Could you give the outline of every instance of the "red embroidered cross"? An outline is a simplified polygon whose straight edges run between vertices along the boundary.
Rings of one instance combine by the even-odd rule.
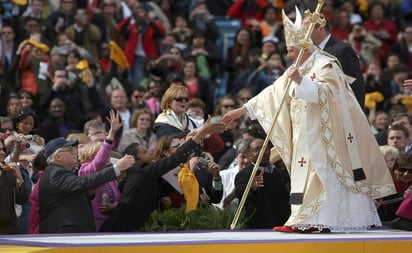
[[[350,142],[351,143],[352,143],[352,139],[354,139],[354,138],[351,134],[350,132],[349,135],[347,138]]]
[[[312,81],[316,78],[316,76],[314,72],[313,75],[310,77]]]
[[[303,159],[305,158],[303,156],[300,161],[297,162],[300,163],[300,167],[303,167],[303,163],[304,164],[307,162]]]

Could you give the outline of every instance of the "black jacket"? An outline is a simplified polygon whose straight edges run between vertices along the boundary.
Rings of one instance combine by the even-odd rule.
[[[325,48],[323,50],[331,54],[337,58],[341,64],[345,74],[357,79],[350,85],[355,95],[357,100],[361,106],[362,110],[364,109],[365,97],[365,84],[361,70],[359,58],[353,48],[349,45],[332,37],[331,37],[326,44]]]
[[[289,177],[286,171],[275,170],[271,173],[264,172],[264,187],[257,189],[256,191],[250,190],[248,197],[245,203],[246,218],[250,218],[247,222],[248,228],[259,229],[273,228],[275,226],[281,226],[286,222],[290,215],[289,194],[287,187],[289,181]],[[235,178],[235,186],[237,198],[241,199],[253,169],[253,165],[250,166],[240,171]]]
[[[17,218],[15,210],[15,204],[19,204],[21,205],[27,202],[28,198],[28,194],[24,186],[20,187],[17,187],[16,182],[16,177],[12,172],[8,171],[1,171],[0,180],[0,198],[1,202],[0,209],[0,234],[13,234],[17,233],[18,229],[17,224]]]
[[[55,233],[92,232],[96,231],[92,209],[86,191],[93,189],[102,184],[110,181],[116,179],[116,175],[113,167],[109,167],[87,176],[78,176],[69,170],[55,165],[51,165],[46,168],[40,181],[39,186],[39,206],[40,222],[39,233]]]
[[[100,231],[107,232],[122,232],[135,231],[142,227],[148,219],[150,215],[157,207],[159,192],[159,180],[162,175],[175,168],[181,163],[186,161],[191,154],[200,151],[201,146],[190,140],[181,146],[173,153],[168,157],[159,160],[151,164],[138,163],[128,170],[121,192],[121,197],[118,205],[111,215],[103,224]]]

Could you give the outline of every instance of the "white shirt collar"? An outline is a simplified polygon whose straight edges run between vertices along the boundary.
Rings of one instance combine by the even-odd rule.
[[[325,47],[327,43],[331,36],[331,34],[329,34],[318,46],[319,48],[323,50]]]

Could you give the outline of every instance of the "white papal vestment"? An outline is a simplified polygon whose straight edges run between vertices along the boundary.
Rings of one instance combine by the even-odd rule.
[[[285,225],[301,228],[312,227],[329,228],[333,231],[362,231],[373,225],[380,226],[380,221],[373,200],[394,193],[395,189],[391,176],[364,114],[358,104],[348,83],[349,77],[345,76],[336,58],[316,48],[311,56],[298,68],[303,78],[301,85],[292,82],[285,96],[285,103],[279,109],[286,85],[286,73],[245,105],[251,118],[257,119],[267,133],[278,110],[279,116],[276,122],[274,131],[270,139],[286,166],[291,177],[291,196],[304,196],[292,205],[292,214]]]

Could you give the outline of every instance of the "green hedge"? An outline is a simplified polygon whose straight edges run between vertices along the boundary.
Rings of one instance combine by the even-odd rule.
[[[204,203],[200,203],[197,209],[186,214],[184,205],[177,209],[173,208],[161,211],[156,209],[151,215],[149,219],[146,223],[143,229],[145,231],[170,231],[193,230],[221,230],[230,229],[230,225],[234,217],[233,211],[226,209],[222,210],[212,205]],[[239,218],[235,229],[239,229],[246,228],[245,222],[246,220],[243,213],[242,213]]]

